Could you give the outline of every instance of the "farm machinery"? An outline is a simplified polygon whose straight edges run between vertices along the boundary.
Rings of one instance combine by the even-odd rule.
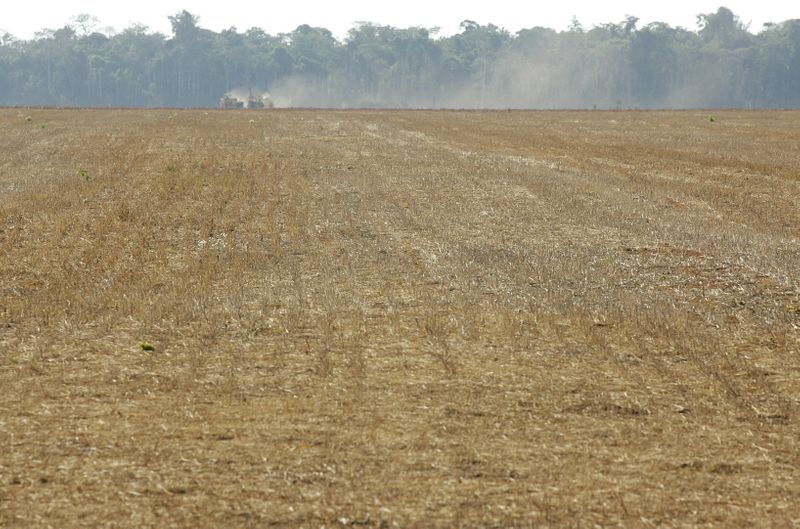
[[[245,101],[227,93],[219,102],[219,107],[222,109],[258,109],[273,108],[274,104],[270,97],[267,95],[260,96],[253,93],[251,88],[248,96]]]
[[[219,107],[222,109],[240,109],[244,108],[244,103],[237,98],[226,95],[219,100]]]

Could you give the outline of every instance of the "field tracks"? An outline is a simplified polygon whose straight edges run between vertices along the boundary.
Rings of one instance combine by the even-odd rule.
[[[522,527],[535,526],[794,527],[800,519],[800,361],[800,193],[797,112],[757,112],[688,112],[539,112],[32,110],[30,122],[0,108],[0,385],[0,526],[307,527]]]

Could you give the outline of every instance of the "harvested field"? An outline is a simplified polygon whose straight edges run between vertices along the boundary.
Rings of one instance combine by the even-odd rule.
[[[225,111],[0,109],[0,527],[309,527],[800,527],[800,112],[679,112],[535,112]]]

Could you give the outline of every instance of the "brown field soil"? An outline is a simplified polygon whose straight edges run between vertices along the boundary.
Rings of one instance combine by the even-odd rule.
[[[800,112],[676,112],[597,112],[225,111],[0,109],[0,527],[800,527]]]

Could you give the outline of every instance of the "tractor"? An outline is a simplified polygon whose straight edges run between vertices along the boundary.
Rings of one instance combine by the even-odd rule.
[[[243,109],[245,103],[236,98],[226,95],[219,100],[219,108],[224,109]]]
[[[249,95],[246,105],[248,109],[256,109],[273,108],[274,105],[271,99],[268,95],[259,96],[254,94],[251,88]]]

